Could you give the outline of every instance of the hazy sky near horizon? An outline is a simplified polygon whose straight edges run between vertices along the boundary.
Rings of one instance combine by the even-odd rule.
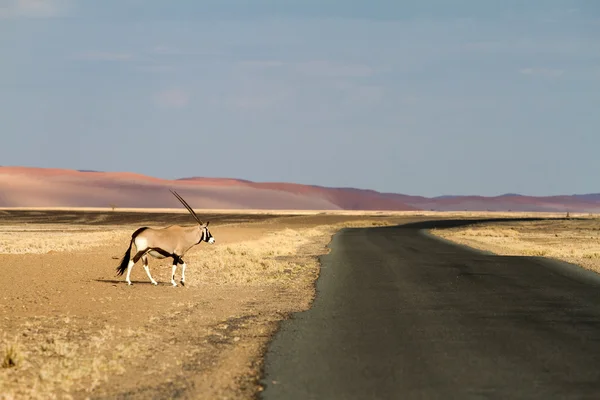
[[[362,188],[417,195],[469,194],[494,195],[510,192],[532,195],[600,192],[600,0],[400,0],[378,1],[318,0],[0,0],[0,165],[10,165],[134,172],[164,178],[207,176]]]

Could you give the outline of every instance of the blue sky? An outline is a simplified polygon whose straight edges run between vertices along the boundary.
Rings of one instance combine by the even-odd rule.
[[[0,117],[2,133],[0,164],[112,171],[129,171],[165,178],[196,176],[243,178],[258,181],[282,181],[340,187],[347,186],[418,195],[467,194],[494,195],[510,192],[535,195],[600,192],[600,2],[593,0],[421,0],[417,1],[269,0],[169,1],[145,0],[0,0]]]

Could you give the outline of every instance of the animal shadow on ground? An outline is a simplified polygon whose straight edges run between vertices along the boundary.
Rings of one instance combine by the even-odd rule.
[[[125,280],[107,279],[94,279],[94,281],[98,282],[107,283],[115,285],[116,284],[120,284],[127,285]],[[138,281],[132,280],[132,285],[138,284],[145,285],[152,285],[152,283],[148,281]],[[164,285],[172,286],[170,282],[158,282],[158,286]]]

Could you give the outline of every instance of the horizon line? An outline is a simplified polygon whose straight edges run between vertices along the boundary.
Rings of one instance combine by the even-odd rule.
[[[130,174],[139,175],[150,178],[169,181],[179,181],[197,179],[203,179],[224,180],[244,182],[258,184],[281,184],[316,187],[328,189],[369,191],[387,195],[396,195],[414,197],[420,197],[428,199],[457,198],[474,197],[487,198],[510,197],[546,198],[557,197],[577,197],[595,195],[600,195],[600,192],[575,193],[567,194],[563,193],[546,195],[531,195],[515,192],[510,192],[494,195],[466,194],[444,194],[433,196],[428,196],[416,194],[409,194],[397,192],[379,191],[374,189],[348,186],[329,186],[313,184],[284,181],[259,181],[242,178],[238,178],[218,176],[190,176],[175,178],[161,178],[143,173],[131,171],[107,171],[88,169],[65,168],[55,167],[44,167],[21,165],[0,165],[0,168],[17,168],[47,170],[54,170],[69,171],[81,173],[124,174]]]

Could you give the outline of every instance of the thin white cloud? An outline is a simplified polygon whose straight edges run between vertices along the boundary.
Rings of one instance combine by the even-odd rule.
[[[190,100],[190,96],[188,92],[182,89],[176,88],[164,90],[159,92],[154,95],[154,101],[157,106],[163,108],[181,108],[185,107],[189,104]]]
[[[481,51],[485,52],[496,51],[500,49],[505,49],[508,47],[506,43],[501,41],[495,40],[483,40],[481,41],[473,41],[462,44],[459,47],[460,50],[471,51]]]
[[[450,46],[448,50],[460,52],[472,52],[476,53],[480,52],[495,53],[497,56],[502,55],[506,57],[529,56],[532,54],[543,54],[562,57],[566,56],[570,57],[589,52],[591,48],[598,47],[598,38],[578,36],[580,37],[562,37],[551,40],[539,38],[521,38],[498,40],[478,40],[462,43],[455,47]]]
[[[323,60],[315,60],[306,62],[299,63],[295,66],[295,70],[300,73],[312,76],[329,77],[367,77],[375,74],[375,69],[367,65],[359,64],[355,64],[341,63]]]
[[[230,106],[238,110],[253,111],[266,111],[271,110],[279,104],[285,99],[285,96],[274,94],[270,94],[266,94],[248,95],[242,94],[232,98],[226,99],[225,103]]]
[[[143,72],[156,73],[170,73],[175,72],[179,70],[179,68],[174,65],[166,64],[158,64],[154,65],[139,65],[135,67],[135,70]]]
[[[63,16],[67,13],[71,6],[71,0],[0,0],[0,19],[19,18],[51,18]]]
[[[171,49],[166,46],[161,45],[157,45],[152,48],[151,52],[157,54],[169,54],[171,50]]]
[[[230,90],[226,90],[223,96],[218,96],[211,102],[220,106],[238,111],[249,111],[254,112],[258,111],[277,112],[286,109],[295,96],[294,88],[285,82],[275,81],[268,79],[242,78],[231,82]]]
[[[541,68],[524,68],[519,71],[522,75],[540,76],[550,78],[557,78],[563,75],[564,71],[559,69]]]
[[[383,87],[372,85],[362,85],[345,82],[341,82],[336,85],[336,87],[345,93],[345,99],[346,103],[361,106],[369,106],[378,104],[383,100],[385,92]]]
[[[224,52],[216,47],[212,48],[207,48],[199,49],[195,47],[193,48],[182,48],[169,46],[161,44],[158,44],[153,47],[146,50],[146,52],[155,56],[212,56],[210,57],[226,55]]]
[[[188,54],[188,52],[184,52],[183,50],[170,47],[162,45],[156,45],[149,51],[153,54],[162,55],[177,55]]]
[[[133,59],[133,55],[129,53],[107,52],[87,52],[79,55],[78,58],[81,59],[93,61],[125,61]]]
[[[275,68],[284,66],[285,63],[281,61],[275,60],[247,60],[239,63],[239,66],[249,68]]]

